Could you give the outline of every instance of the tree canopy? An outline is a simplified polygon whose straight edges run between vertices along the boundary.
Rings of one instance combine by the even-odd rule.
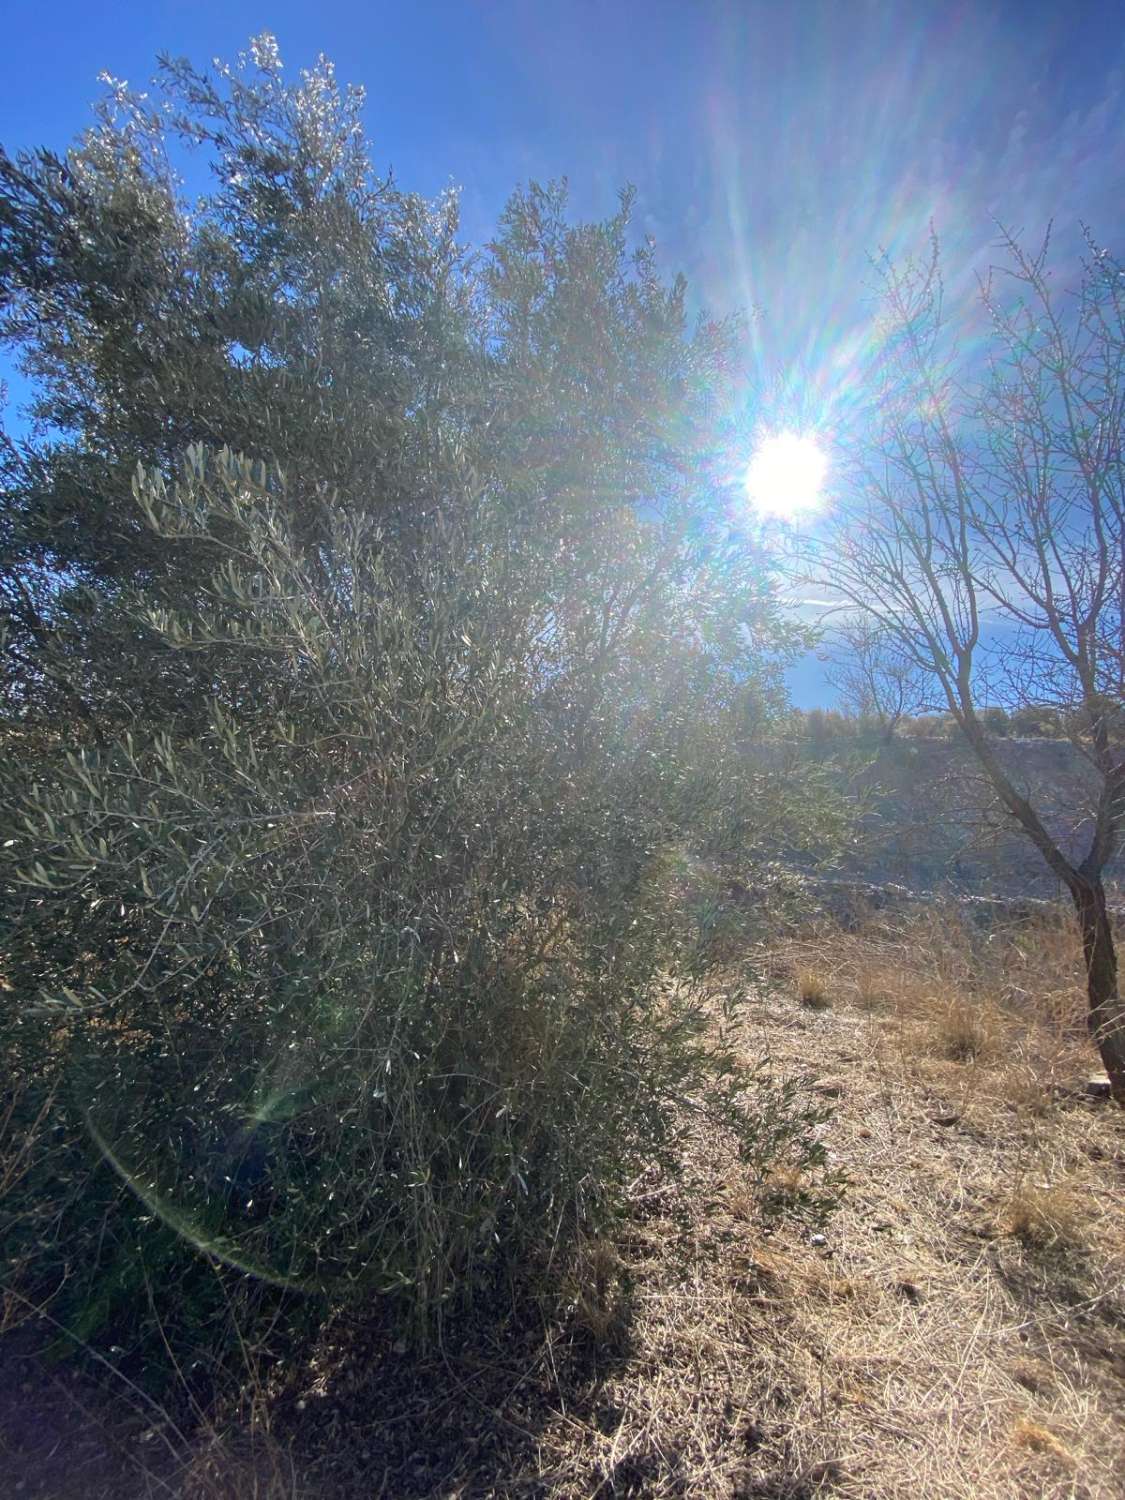
[[[173,473],[189,446],[226,447],[284,473],[283,505],[312,557],[342,515],[380,533],[403,567],[436,518],[503,528],[527,558],[524,582],[573,649],[607,657],[657,588],[710,617],[736,599],[752,644],[761,627],[780,639],[752,549],[723,550],[722,461],[733,401],[743,380],[736,323],[687,322],[683,280],[662,281],[651,245],[629,248],[629,193],[607,223],[568,224],[565,185],[529,186],[513,195],[491,244],[475,251],[459,243],[456,198],[427,202],[376,172],[362,131],[359,93],[341,90],[327,61],[290,84],[271,41],[260,38],[240,67],[203,74],[184,61],[164,60],[154,96],[111,85],[95,125],[64,160],[45,152],[0,163],[0,337],[16,349],[35,385],[33,440],[4,443],[0,553],[10,691],[17,706],[44,692],[48,636],[52,642],[50,682],[70,713],[99,714],[110,693],[124,712],[181,710],[192,696],[183,661],[113,625],[99,605],[138,585],[174,600],[197,594],[213,560],[206,547],[177,547],[147,528],[130,495],[137,463]],[[211,190],[190,202],[173,167],[189,146],[204,154]]]
[[[372,167],[356,92],[341,92],[328,62],[289,83],[271,39],[260,38],[239,66],[210,73],[167,59],[149,97],[111,84],[94,128],[65,156],[0,157],[0,332],[35,383],[34,430],[3,447],[0,564],[9,756],[4,939],[21,1051],[68,1033],[76,1123],[145,1211],[184,1244],[287,1287],[396,1291],[427,1327],[503,1258],[509,1266],[597,1221],[636,1164],[667,1153],[684,1096],[695,1089],[751,1155],[793,1139],[814,1165],[824,1154],[785,1094],[763,1128],[760,1100],[703,1024],[707,914],[677,906],[659,872],[675,847],[751,852],[829,830],[832,812],[784,768],[745,756],[782,707],[781,669],[800,636],[782,619],[768,566],[725,506],[743,381],[738,324],[688,319],[684,281],[664,279],[651,244],[633,245],[628,192],[607,222],[571,223],[564,185],[518,189],[487,246],[460,243],[455,198],[427,203]],[[187,146],[203,153],[211,190],[190,201],[174,170]]]

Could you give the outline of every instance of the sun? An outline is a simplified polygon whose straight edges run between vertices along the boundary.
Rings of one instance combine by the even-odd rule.
[[[826,455],[814,438],[789,431],[784,431],[763,438],[749,461],[745,478],[745,489],[750,504],[760,516],[788,520],[816,512],[825,504],[823,490],[828,468]]]

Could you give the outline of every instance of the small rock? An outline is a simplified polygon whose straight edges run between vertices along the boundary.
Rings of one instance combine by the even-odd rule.
[[[827,1245],[827,1236],[820,1233],[815,1233],[810,1235],[809,1242],[810,1245],[818,1248]]]
[[[1084,1091],[1088,1097],[1099,1098],[1109,1098],[1111,1091],[1110,1079],[1104,1075],[1093,1075],[1086,1081]]]

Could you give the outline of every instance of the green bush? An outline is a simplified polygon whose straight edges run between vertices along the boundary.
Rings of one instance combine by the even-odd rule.
[[[684,824],[732,812],[717,751],[701,777],[699,710],[710,684],[682,675],[678,713],[652,713],[665,678],[600,703],[576,756],[570,716],[559,718],[554,690],[565,659],[548,664],[531,649],[540,624],[512,583],[504,528],[468,535],[442,529],[433,555],[412,554],[408,578],[380,541],[343,520],[313,570],[275,500],[283,478],[226,453],[211,461],[195,450],[174,490],[142,471],[136,491],[152,525],[187,546],[204,539],[224,550],[201,610],[176,612],[135,597],[128,616],[170,651],[207,651],[216,673],[209,726],[195,739],[163,736],[68,755],[55,780],[26,794],[21,830],[9,851],[32,898],[22,929],[42,1024],[71,1023],[69,1089],[90,1141],[151,1217],[194,1249],[274,1285],[349,1300],[394,1292],[423,1329],[503,1266],[510,1270],[602,1223],[642,1164],[673,1161],[678,1103],[700,1094],[753,1154],[760,1131],[746,1083],[707,1038],[705,962],[677,966],[691,977],[669,984],[682,938],[647,897],[653,862]]]
[[[0,156],[0,332],[34,380],[39,433],[0,448],[0,651],[4,658],[0,942],[5,1058],[21,1083],[0,1165],[17,1183],[2,1207],[7,1282],[73,1334],[150,1355],[209,1347],[231,1288],[271,1309],[384,1302],[423,1331],[461,1302],[564,1259],[569,1239],[613,1216],[624,1184],[654,1160],[672,1165],[687,1098],[761,1160],[783,1139],[815,1159],[815,1124],[784,1085],[738,1068],[708,1025],[707,984],[730,950],[729,916],[708,900],[676,915],[659,889],[666,850],[689,845],[712,856],[772,854],[839,825],[800,768],[754,753],[781,720],[783,669],[803,635],[783,620],[768,562],[737,522],[746,346],[737,323],[688,322],[683,279],[662,281],[652,246],[630,247],[629,192],[605,223],[569,224],[564,187],[532,184],[514,195],[484,250],[460,244],[454,197],[427,204],[374,169],[362,134],[359,101],[323,62],[290,83],[271,38],[258,38],[239,67],[204,73],[167,59],[150,95],[112,84],[91,131],[66,155]],[[173,166],[187,144],[207,159],[213,191],[189,205]]]

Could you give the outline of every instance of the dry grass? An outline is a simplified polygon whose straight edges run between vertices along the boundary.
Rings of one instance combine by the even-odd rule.
[[[828,1424],[856,1468],[832,1492],[857,1496],[1116,1496],[1125,1463],[1125,1124],[1118,1110],[1086,1100],[1082,1084],[1098,1063],[1086,1036],[1082,963],[1068,916],[989,934],[960,925],[948,912],[906,920],[878,919],[860,933],[823,929],[790,942],[783,960],[790,973],[815,962],[838,998],[832,1020],[818,1019],[815,1043],[792,1012],[790,1048],[847,1080],[830,1138],[854,1185],[821,1253],[852,1294],[814,1311],[805,1277],[796,1272],[795,1300],[808,1309],[792,1333],[792,1366],[808,1365],[810,1347],[825,1351]]]
[[[798,970],[796,977],[796,989],[799,1002],[808,1009],[816,1011],[830,1009],[832,1004],[828,981],[823,973],[814,968],[803,967]]]
[[[973,927],[954,909],[930,908],[912,917],[874,917],[860,931],[844,931],[828,925],[787,943],[785,956],[773,962],[796,976],[815,972],[822,990],[837,996],[839,1003],[879,1020],[884,1053],[896,1071],[933,1082],[945,1074],[955,1094],[1003,1092],[1028,1113],[1048,1114],[1060,1090],[1075,1089],[1098,1065],[1086,1032],[1084,975],[1073,920],[1067,912],[1047,915],[1037,921],[988,931]],[[960,1074],[948,1074],[947,1064],[960,1065]]]
[[[606,1345],[625,1336],[629,1318],[629,1285],[625,1266],[616,1248],[610,1241],[599,1238],[586,1241],[578,1247],[569,1279],[569,1300],[573,1327],[599,1345]]]
[[[1054,1434],[1040,1424],[1021,1418],[1014,1426],[1012,1434],[1012,1442],[1037,1454],[1044,1454],[1058,1459],[1068,1466],[1073,1466],[1076,1462],[1074,1455]]]
[[[1000,1221],[1001,1227],[1028,1246],[1044,1249],[1076,1250],[1082,1247],[1086,1214],[1082,1192],[1066,1184],[1026,1181],[1018,1185],[1004,1205]]]
[[[299,1500],[306,1493],[300,1484],[292,1456],[284,1446],[259,1435],[249,1441],[237,1434],[233,1440],[216,1434],[207,1442],[201,1443],[192,1454],[178,1482],[177,1491],[180,1500]]]
[[[941,1059],[958,1063],[989,1063],[1000,1055],[1003,1045],[1003,1029],[993,1012],[986,1006],[958,996],[950,997],[934,996],[928,1010],[915,1035],[921,1049]]]

